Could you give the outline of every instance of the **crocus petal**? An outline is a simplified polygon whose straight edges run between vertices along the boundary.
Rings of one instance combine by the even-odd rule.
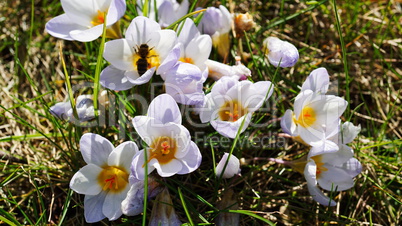
[[[116,40],[112,40],[105,43],[105,47],[103,55],[104,58],[109,62],[116,68],[122,70],[133,70],[135,69],[133,63],[133,57],[134,51],[133,46],[130,46],[126,39],[118,39]]]
[[[130,189],[130,186],[126,186],[124,190],[118,193],[108,192],[105,198],[105,199],[102,210],[105,216],[111,221],[118,219],[122,214],[122,201],[126,198],[128,190]]]
[[[124,0],[112,0],[112,3],[111,1],[110,6],[107,12],[107,21],[106,19],[107,26],[111,25],[117,22],[120,18],[124,16],[126,9],[126,1]]]
[[[177,37],[176,36],[176,32],[172,30],[159,30],[152,34],[153,35],[153,39],[149,41],[149,45],[154,47],[158,52],[159,56],[163,61],[169,53],[170,50],[175,46]],[[153,44],[152,41],[154,41],[158,43]],[[158,37],[160,38],[158,40],[157,36]]]
[[[49,110],[52,115],[56,116],[61,119],[66,120],[68,119],[67,112],[72,109],[71,106],[70,101],[66,101],[68,102],[62,102],[54,104],[56,105],[51,106]]]
[[[352,178],[356,176],[361,173],[362,169],[362,165],[361,164],[357,159],[353,158],[351,158],[341,166],[340,167],[346,171]]]
[[[152,20],[143,16],[136,16],[132,21],[126,31],[126,32],[125,36],[131,47],[132,46],[136,46],[141,44],[146,43],[150,44],[149,46],[154,46],[149,43],[152,38],[153,34],[153,32],[155,32],[161,29],[159,24]]]
[[[336,202],[325,195],[317,186],[307,183],[309,193],[310,193],[314,200],[318,202],[323,205],[328,206],[336,206]]]
[[[272,94],[274,89],[274,85],[271,82],[267,81],[259,81],[261,82],[252,83],[248,86],[245,87],[241,89],[241,94],[240,94],[243,107],[247,108],[248,112],[253,112],[259,109],[267,98],[269,98]],[[240,83],[244,83],[248,81],[243,81]]]
[[[328,165],[324,165],[327,169],[326,171],[322,171],[319,176],[317,180],[320,186],[321,187],[326,190],[331,191],[341,191],[346,190],[350,188],[354,185],[353,178],[345,171],[336,167],[333,167]]]
[[[192,140],[190,143],[190,146],[187,154],[181,159],[180,159],[182,163],[182,169],[176,174],[185,174],[190,173],[197,169],[200,165],[201,164],[202,156],[198,147]]]
[[[114,66],[110,65],[103,70],[102,71],[100,75],[100,84],[104,87],[113,90],[118,91],[123,90],[127,90],[133,87],[134,85],[128,79],[125,75],[125,71],[123,71],[114,67]]]
[[[166,27],[170,25],[172,23],[179,19],[174,13],[173,4],[171,1],[163,1],[161,5],[160,5],[158,9],[159,25],[160,23],[162,27]]]
[[[304,175],[307,182],[307,183],[315,186],[317,185],[316,174],[317,166],[313,159],[309,159],[309,160],[306,165],[304,169]]]
[[[278,38],[274,37],[268,37],[268,38],[264,40],[264,44],[268,50],[267,58],[272,65],[276,67],[290,67],[294,66],[297,62],[299,57],[299,54],[297,48],[292,44],[286,41],[283,41]]]
[[[75,173],[70,182],[70,188],[74,190],[76,192],[80,194],[91,195],[95,195],[99,194],[102,190],[102,188],[98,182],[97,178],[100,173],[103,169],[98,166],[93,164],[88,164]]]
[[[194,64],[198,66],[201,70],[204,70],[206,66],[205,65],[205,61],[209,58],[212,47],[212,40],[210,36],[206,35],[201,35],[197,37],[191,40],[191,41],[187,46],[185,52],[185,57],[188,58],[192,59]]]
[[[139,75],[137,71],[127,71],[126,70],[125,75],[129,82],[133,84],[134,85],[139,85],[147,83],[152,77],[156,69],[155,67],[148,69],[145,73],[140,76]]]
[[[223,157],[222,158],[216,167],[216,174],[218,177],[222,175],[222,178],[230,178],[240,173],[240,162],[238,158],[236,156],[232,155],[230,156],[229,161],[227,160],[229,156],[229,153],[224,153]],[[227,161],[228,161],[227,165],[224,172],[223,171],[223,169]]]
[[[131,171],[134,177],[138,179],[139,180],[144,180],[145,178],[145,171],[144,166],[145,168],[145,161],[144,150],[141,150],[135,155],[132,161],[131,167]],[[151,159],[148,163],[148,174],[149,174],[156,168],[152,166],[158,161],[155,159]]]
[[[60,38],[66,40],[75,40],[70,36],[70,32],[74,30],[84,30],[88,28],[86,27],[73,22],[66,14],[62,14],[62,15],[57,16],[48,21],[45,28],[48,33],[53,36],[57,38]]]
[[[78,24],[88,27],[92,26],[91,22],[94,16],[96,16],[98,12],[97,13],[98,10],[102,11],[106,11],[107,8],[103,9],[102,10],[99,6],[104,4],[105,0],[99,1],[98,2],[93,0],[86,1],[78,0],[61,0],[61,4],[64,11],[71,19],[71,20],[76,22]],[[110,5],[110,0],[107,0],[109,3]]]
[[[204,123],[208,122],[217,118],[218,116],[217,117],[216,105],[214,101],[214,96],[211,94],[213,93],[210,93],[206,95],[204,99],[204,103],[202,107],[198,109],[200,117],[201,122]]]
[[[157,74],[160,74],[163,80],[166,80],[166,72],[167,72],[173,68],[177,63],[180,57],[180,46],[183,45],[179,43],[174,46],[174,47],[169,53],[164,60],[157,70]]]
[[[172,159],[171,161],[165,164],[154,164],[154,166],[157,170],[158,174],[162,177],[169,177],[174,175],[181,171],[183,165],[180,161],[176,159]]]
[[[143,181],[137,181],[131,185],[131,187],[127,194],[126,198],[122,201],[121,206],[122,204],[122,213],[128,216],[134,216],[140,214],[143,210],[143,194],[140,194],[143,188],[144,188],[144,184]]]
[[[361,125],[355,126],[350,122],[345,122],[342,126],[342,131],[341,129],[342,136],[341,143],[346,144],[350,143],[351,142],[356,138],[359,133],[361,129]]]
[[[114,147],[110,141],[103,137],[99,135],[91,133],[86,133],[81,137],[80,142],[80,147],[81,153],[86,163],[90,164],[91,163],[92,163],[98,166],[102,166],[107,165],[107,161],[110,153],[113,151]]]
[[[188,45],[192,40],[200,35],[198,28],[195,26],[194,21],[188,18],[187,17],[181,29],[181,30],[177,40],[178,42],[183,44],[183,46],[188,46]]]
[[[102,209],[107,192],[106,191],[102,191],[97,195],[93,196],[89,195],[86,195],[84,199],[84,211],[85,219],[87,223],[92,223],[100,221],[106,217],[103,213]]]
[[[231,88],[240,82],[235,78],[227,77],[223,77],[215,83],[211,90],[211,93],[214,93],[214,95],[220,94],[221,95],[226,95],[226,94],[230,88]]]
[[[326,69],[322,67],[316,69],[312,71],[303,84],[301,90],[302,91],[308,90],[308,89],[313,91],[314,92],[318,92],[322,94],[324,94],[328,91],[329,83],[329,75]]]
[[[148,109],[147,116],[154,118],[165,124],[165,123],[172,122],[177,124],[181,124],[182,122],[181,112],[177,104],[173,98],[169,95],[165,94],[162,94],[153,99]]]
[[[138,149],[137,144],[131,141],[127,141],[122,143],[113,150],[110,154],[108,160],[108,165],[111,166],[118,166],[129,171],[131,164],[132,159],[137,152],[138,152]]]
[[[75,40],[83,42],[89,42],[94,40],[101,36],[101,35],[103,31],[103,25],[99,25],[85,30],[74,30],[70,32],[70,36]]]
[[[240,132],[238,133],[241,133],[245,131],[250,123],[252,114],[249,113],[244,116],[243,116],[236,121],[234,122],[225,121],[221,121],[215,120],[216,121],[211,121],[211,124],[217,132],[226,137],[228,137],[234,139],[240,128],[243,120],[244,120],[244,123],[242,128]]]
[[[329,140],[323,140],[325,141],[317,142],[308,142],[308,144],[312,145],[312,146],[308,155],[310,157],[311,157],[324,154],[336,152],[340,149],[339,148],[337,144]],[[325,162],[327,161],[322,161]]]
[[[281,118],[281,127],[284,132],[292,136],[298,135],[296,134],[295,133],[296,129],[296,125],[293,120],[293,111],[289,109],[285,111],[285,113]]]

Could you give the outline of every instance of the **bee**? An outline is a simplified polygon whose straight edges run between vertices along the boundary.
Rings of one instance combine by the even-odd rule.
[[[149,53],[153,48],[154,47],[150,48],[149,47],[147,44],[142,44],[138,47],[137,45],[136,54],[141,58],[136,61],[137,68],[138,74],[141,76],[143,74],[148,70],[148,62],[147,58],[151,57],[153,57],[154,56],[150,56],[148,57]]]

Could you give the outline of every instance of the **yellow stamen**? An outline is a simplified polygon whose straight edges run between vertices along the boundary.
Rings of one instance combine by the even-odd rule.
[[[236,121],[247,113],[247,109],[244,109],[241,104],[241,103],[236,100],[232,100],[234,101],[226,101],[219,111],[219,116],[222,121],[227,121],[234,122]]]
[[[320,161],[322,161],[321,159],[321,155],[319,155],[317,156],[310,157],[315,161],[316,165],[316,177],[319,178],[321,173],[321,172],[326,171],[328,171],[328,169],[322,165],[326,164]]]
[[[313,125],[316,120],[316,114],[314,109],[310,107],[307,106],[303,108],[301,113],[298,119],[294,118],[293,119],[295,123],[300,125],[301,126],[306,128],[307,127],[311,127],[309,126]]]
[[[121,191],[127,186],[129,174],[123,169],[115,166],[106,166],[108,167],[104,167],[100,174],[98,176],[98,182],[101,186],[103,190],[108,190],[111,192],[119,192]]]
[[[96,26],[104,23],[104,18],[105,20],[104,15],[106,13],[99,10],[97,12],[97,15],[93,17],[93,21],[92,19],[91,24],[94,26]]]
[[[177,150],[177,145],[175,140],[169,137],[163,136],[155,139],[153,143],[150,147],[150,155],[148,159],[148,162],[153,159],[157,159],[160,165],[161,164],[166,164],[175,159],[175,154]],[[144,163],[142,167],[146,167]]]

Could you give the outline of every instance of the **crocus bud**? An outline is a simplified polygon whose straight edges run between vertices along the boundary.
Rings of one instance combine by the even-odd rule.
[[[156,226],[160,225],[167,226],[174,226],[181,225],[182,223],[179,219],[173,207],[173,205],[168,189],[165,188],[156,198],[155,201],[152,211],[150,219],[149,226]]]
[[[265,46],[266,51],[266,55],[268,59],[268,60],[273,66],[278,67],[278,66],[283,68],[287,67],[291,67],[295,65],[299,58],[299,54],[297,48],[292,44],[286,41],[283,41],[278,38],[274,37],[268,37],[263,41],[263,45]]]
[[[229,159],[229,161],[223,173],[222,178],[230,178],[240,173],[240,162],[238,158],[236,156],[232,155],[231,155]],[[224,153],[224,154],[221,160],[218,164],[216,168],[216,174],[219,178],[221,176],[223,169],[227,160],[229,156],[229,153]]]

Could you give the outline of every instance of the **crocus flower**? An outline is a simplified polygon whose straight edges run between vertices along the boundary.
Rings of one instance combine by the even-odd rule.
[[[122,202],[125,198],[130,188],[129,180],[131,160],[138,151],[137,145],[133,142],[129,141],[125,142],[114,148],[110,141],[103,137],[97,134],[87,133],[82,136],[80,140],[80,150],[84,160],[88,164],[75,173],[70,182],[70,188],[76,192],[85,195],[84,204],[84,212],[86,221],[90,223],[99,221],[106,217],[110,220],[117,220],[122,214]]]
[[[105,87],[114,90],[126,90],[132,88],[133,86],[143,84],[149,81],[156,70],[166,57],[174,46],[176,41],[176,33],[172,30],[162,30],[159,24],[154,21],[142,16],[137,16],[130,24],[123,39],[113,40],[106,43],[103,57],[112,64],[107,67],[101,72],[100,79],[101,84]]]
[[[230,178],[234,176],[239,174],[241,170],[240,169],[240,162],[238,158],[234,155],[231,155],[229,159],[228,161],[228,159],[229,155],[230,154],[225,152],[222,158],[216,167],[216,174],[219,178],[220,176],[223,178]],[[227,161],[228,162],[224,172],[223,169]]]
[[[210,35],[212,38],[214,47],[218,48],[218,52],[222,57],[226,57],[229,51],[230,45],[229,33],[231,29],[232,23],[232,17],[230,13],[226,7],[220,4],[219,8],[213,7],[208,7],[204,13],[203,17],[199,24],[198,23],[198,28],[201,33]]]
[[[274,37],[267,37],[263,42],[264,47],[265,45],[266,55],[270,64],[271,64],[276,67],[282,67],[282,68],[294,66],[297,62],[299,58],[299,54],[297,48],[292,44],[286,41],[283,41],[278,38]]]
[[[144,204],[144,180],[139,180],[130,174],[129,180],[131,187],[127,194],[126,198],[122,202],[122,211],[124,215],[130,216],[134,216],[139,214],[143,212]],[[148,179],[148,198],[152,198],[158,195],[162,190],[159,184],[153,177],[149,176]]]
[[[149,6],[148,7],[148,18],[149,18],[155,21],[158,21],[161,27],[166,27],[179,19],[187,14],[189,7],[189,0],[184,0],[180,3],[175,0],[157,0],[155,1],[148,1]],[[139,15],[143,15],[144,0],[137,0],[137,11]],[[156,7],[154,6],[156,2]]]
[[[331,95],[321,95],[307,89],[296,96],[294,104],[294,112],[288,108],[281,120],[281,127],[284,132],[298,139],[300,138],[302,142],[308,145],[313,145],[313,142],[320,142],[330,136],[339,132],[339,119],[346,108],[348,102],[339,97]]]
[[[149,226],[157,226],[161,225],[166,226],[175,226],[182,225],[182,223],[175,212],[173,205],[173,203],[167,188],[164,188],[160,194],[156,197],[152,211],[150,219]]]
[[[126,0],[61,0],[62,7],[65,13],[52,19],[46,23],[46,31],[53,36],[59,38],[67,40],[75,40],[85,42],[93,41],[102,35],[104,22],[104,16],[106,12],[106,16],[107,36],[113,38],[119,38],[120,34],[120,29],[116,23],[124,15],[126,8]]]
[[[247,77],[251,76],[251,71],[244,65],[239,61],[241,60],[237,60],[235,65],[230,66],[213,60],[207,60],[206,62],[209,72],[208,76],[215,80],[217,80],[223,77],[223,76],[227,76],[236,78],[238,80],[243,80],[247,79]]]
[[[348,146],[341,144],[338,151],[330,153],[323,151],[323,154],[318,154],[314,156],[308,156],[307,163],[304,169],[304,175],[307,181],[308,189],[310,193],[316,201],[323,205],[335,206],[337,204],[328,197],[324,195],[322,191],[319,189],[318,185],[325,190],[330,191],[341,191],[349,189],[354,185],[353,178],[361,172],[362,167],[359,161],[353,157],[353,150]]]
[[[230,77],[223,77],[215,83],[210,93],[206,95],[206,99],[202,108],[198,109],[200,114],[200,118],[202,123],[210,122],[217,132],[224,136],[234,139],[244,120],[244,125],[239,133],[244,132],[251,120],[252,114],[262,106],[266,99],[272,95],[274,87],[272,83],[268,81],[262,81],[254,83],[244,80],[239,82],[237,79]]]
[[[207,35],[201,35],[192,20],[187,18],[183,24],[178,39],[178,43],[165,60],[160,66],[157,71],[165,81],[165,86],[166,92],[170,95],[179,103],[190,105],[198,105],[202,104],[204,99],[203,84],[207,78],[208,74],[208,70],[205,63],[209,57],[212,46],[211,38]]]
[[[82,123],[91,120],[95,118],[95,113],[93,103],[93,95],[79,95],[76,99],[76,108],[78,119],[75,118],[71,104],[70,100],[67,99],[66,101],[57,103],[49,108],[50,113],[56,116],[61,119],[71,121],[69,122],[76,123],[74,122]],[[99,102],[102,106],[103,105],[107,104],[107,91],[103,90],[100,95]]]
[[[191,139],[189,132],[185,127],[181,125],[181,113],[175,100],[169,94],[163,94],[156,97],[151,103],[146,116],[137,116],[132,120],[135,129],[144,142],[149,146],[138,153],[133,159],[131,167],[133,174],[137,179],[142,180],[145,178],[145,167],[148,166],[148,174],[156,169],[159,175],[163,177],[169,177],[175,174],[186,174],[192,172],[198,168],[201,162],[201,154],[197,146]]]

